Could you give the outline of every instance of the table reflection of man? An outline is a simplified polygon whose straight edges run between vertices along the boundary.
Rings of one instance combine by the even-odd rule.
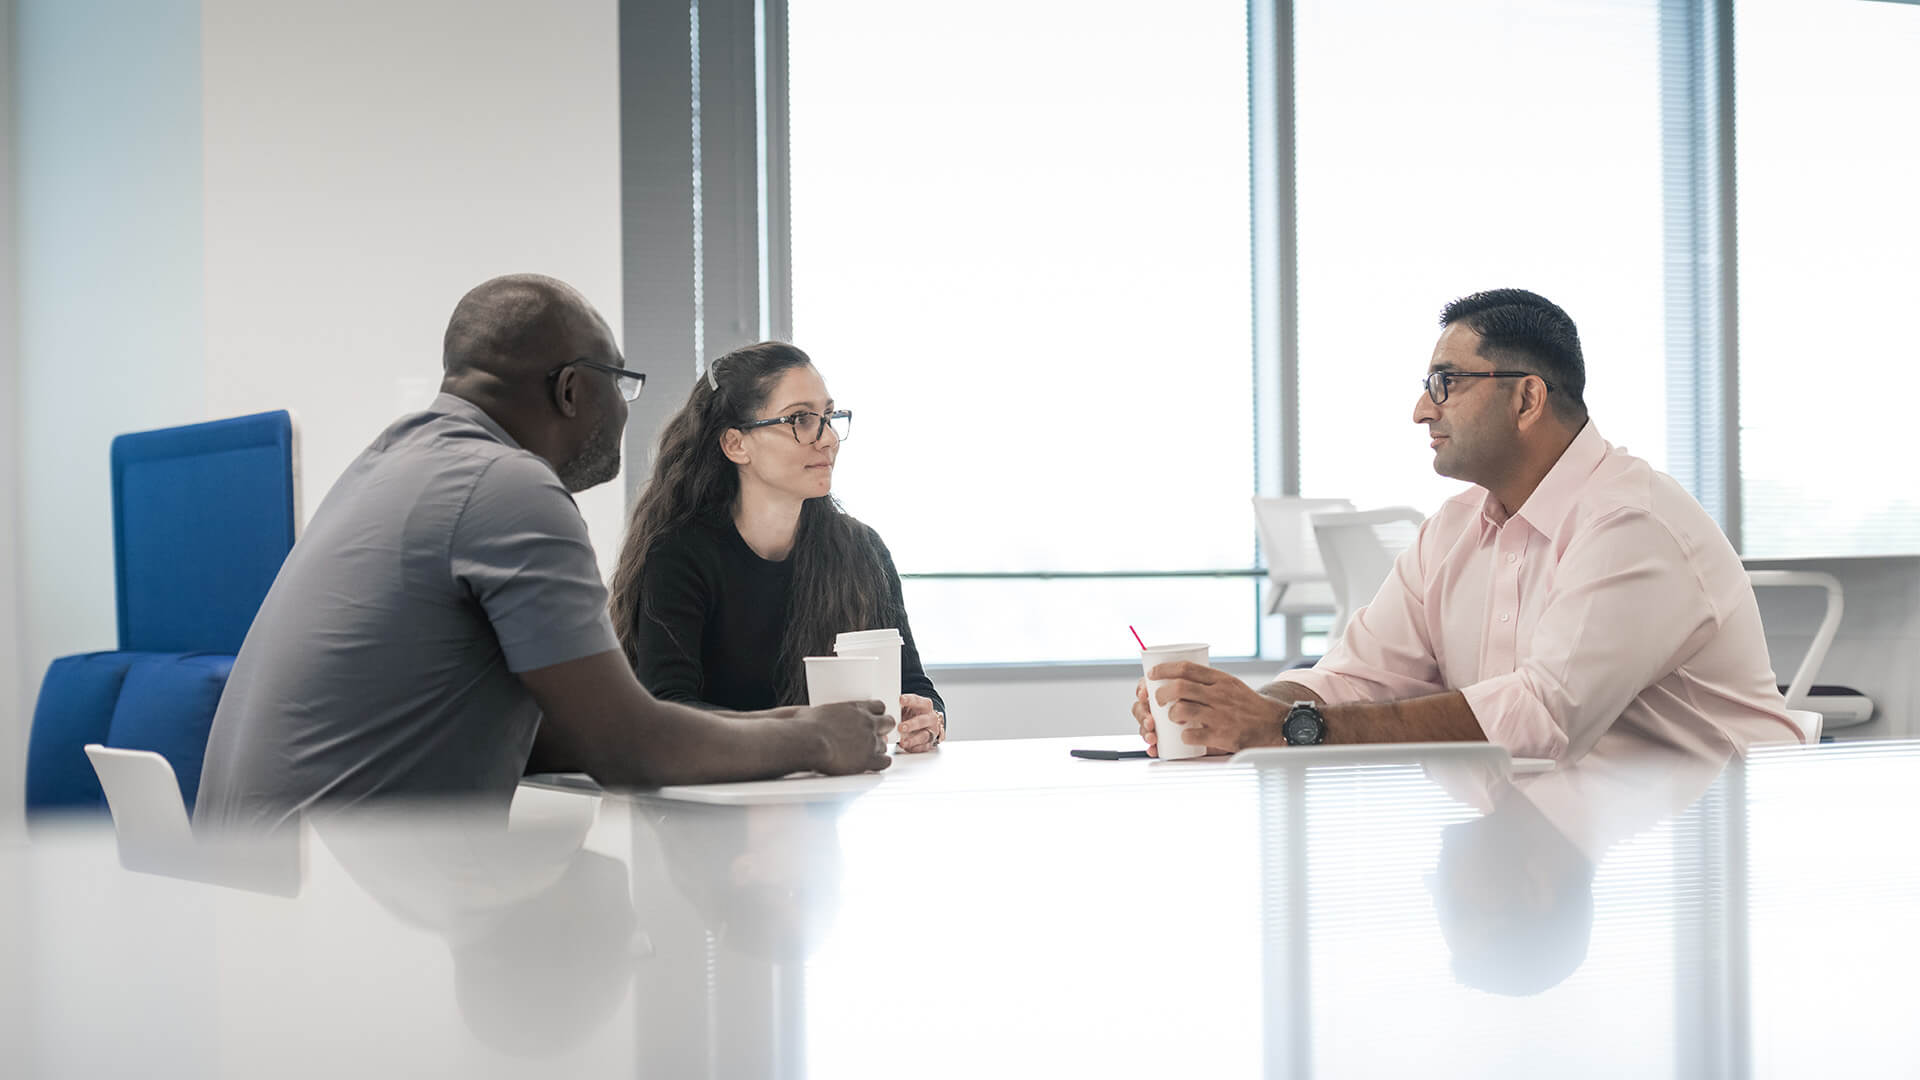
[[[1444,828],[1438,864],[1429,882],[1441,931],[1452,955],[1455,977],[1470,987],[1508,995],[1535,995],[1561,983],[1585,962],[1594,920],[1593,880],[1609,849],[1686,810],[1710,788],[1729,760],[1722,755],[1688,753],[1616,731],[1580,761],[1548,773],[1492,781],[1434,767],[1429,774],[1454,795],[1483,811],[1482,816]]]
[[[465,1024],[480,1041],[498,1050],[521,1057],[545,1057],[565,1051],[604,1026],[627,996],[642,943],[638,941],[626,867],[620,860],[582,848],[597,800],[579,796],[555,796],[541,815],[509,825],[498,815],[477,807],[470,818],[451,808],[431,815],[347,814],[316,819],[315,832],[349,876],[385,909],[405,922],[445,938],[454,966],[452,991]]]

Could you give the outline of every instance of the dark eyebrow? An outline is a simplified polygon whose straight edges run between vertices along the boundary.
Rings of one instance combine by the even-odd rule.
[[[808,411],[818,411],[811,401],[802,401],[800,402],[790,403],[782,407],[780,411],[785,413],[796,408],[803,408]],[[829,400],[828,405],[829,411],[831,408],[832,400]]]
[[[1446,372],[1459,371],[1458,367],[1450,362],[1443,362],[1430,365],[1429,370],[1430,373],[1439,372]]]

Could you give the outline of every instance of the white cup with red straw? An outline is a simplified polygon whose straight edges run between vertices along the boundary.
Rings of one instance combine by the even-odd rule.
[[[1208,664],[1210,645],[1203,643],[1184,643],[1147,647],[1135,628],[1128,626],[1141,648],[1143,672],[1147,677],[1147,691],[1150,710],[1155,723],[1158,756],[1165,761],[1201,757],[1207,752],[1205,746],[1186,743],[1182,737],[1183,727],[1171,718],[1169,705],[1158,701],[1157,690],[1168,681],[1152,679],[1152,669],[1163,664],[1188,661],[1202,665]]]

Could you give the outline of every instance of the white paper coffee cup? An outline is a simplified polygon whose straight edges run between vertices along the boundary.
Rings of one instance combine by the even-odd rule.
[[[901,654],[904,640],[896,628],[841,632],[836,638],[834,651],[838,657],[869,657],[877,661],[872,673],[871,697],[882,702],[895,725],[887,740],[890,745],[897,741],[901,709]]]
[[[1156,691],[1167,681],[1148,678],[1147,685],[1150,710],[1155,722],[1158,756],[1162,759],[1173,760],[1203,756],[1207,752],[1204,746],[1187,744],[1182,737],[1183,728],[1169,717],[1169,706],[1158,701]],[[1209,645],[1202,643],[1184,643],[1150,647],[1142,651],[1143,675],[1162,664],[1187,661],[1204,665],[1209,662]]]
[[[810,656],[804,658],[808,690],[808,705],[821,705],[839,702],[871,700],[876,696],[872,693],[873,669],[877,662],[871,657],[822,657]]]

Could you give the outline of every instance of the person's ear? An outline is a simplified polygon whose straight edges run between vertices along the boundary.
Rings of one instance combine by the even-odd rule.
[[[570,419],[579,415],[580,405],[579,396],[582,385],[578,377],[578,367],[570,365],[561,369],[554,377],[551,396],[553,405],[560,414]]]
[[[1536,377],[1520,379],[1517,422],[1518,428],[1525,430],[1546,416],[1550,408],[1547,398],[1548,394],[1544,382]]]
[[[744,466],[750,464],[751,458],[745,440],[745,434],[737,428],[727,428],[720,435],[720,447],[723,454],[734,464]]]

